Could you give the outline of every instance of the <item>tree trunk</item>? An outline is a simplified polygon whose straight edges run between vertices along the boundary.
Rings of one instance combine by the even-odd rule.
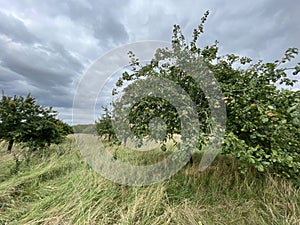
[[[14,141],[15,140],[11,139],[10,138],[7,150],[7,153],[10,154],[14,143]]]
[[[127,137],[124,137],[123,142],[124,140],[124,147],[126,147],[127,139],[129,137],[125,136]]]

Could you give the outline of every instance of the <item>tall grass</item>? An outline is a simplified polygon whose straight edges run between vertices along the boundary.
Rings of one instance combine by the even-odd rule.
[[[300,190],[289,181],[276,179],[267,174],[261,175],[254,171],[250,171],[246,176],[238,173],[238,164],[234,159],[226,158],[219,156],[211,167],[203,172],[198,172],[198,164],[202,155],[195,155],[195,165],[187,165],[179,172],[166,181],[145,187],[134,187],[119,185],[105,179],[95,172],[84,162],[72,138],[69,138],[64,144],[52,147],[43,153],[33,157],[29,163],[21,163],[17,171],[15,169],[15,162],[13,156],[5,154],[5,146],[1,146],[0,157],[0,224],[157,224],[256,224],[281,224],[296,225],[300,224]],[[135,162],[140,160],[153,161],[158,157],[163,158],[168,154],[157,149],[145,155],[139,153],[135,155],[131,150],[122,147],[111,146],[111,151],[117,154],[118,158]]]

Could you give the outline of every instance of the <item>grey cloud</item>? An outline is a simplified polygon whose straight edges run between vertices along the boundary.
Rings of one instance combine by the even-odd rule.
[[[49,89],[38,89],[38,90],[34,92],[34,96],[38,99],[40,104],[45,105],[57,107],[71,108],[72,107],[73,97],[74,92],[72,89],[72,88],[53,87]],[[45,96],[49,97],[47,98],[43,97]]]
[[[123,13],[127,13],[123,9],[127,2],[122,2],[122,4],[117,0],[110,1],[102,0],[101,1],[97,0],[81,1],[54,1],[57,3],[57,7],[54,8],[49,5],[52,3],[43,3],[42,10],[52,14],[54,16],[61,16],[61,15],[69,17],[73,21],[80,26],[83,26],[91,30],[94,35],[94,37],[98,39],[100,45],[104,46],[106,45],[110,47],[110,43],[117,44],[123,43],[127,42],[129,37],[126,28],[122,22]]]
[[[250,57],[267,59],[276,58],[282,55],[284,50],[292,45],[299,48],[299,42],[291,41],[291,37],[299,37],[299,29],[293,29],[293,25],[297,20],[295,16],[295,11],[299,11],[300,7],[299,3],[293,4],[286,3],[288,2],[264,0],[266,1],[252,2],[245,3],[240,1],[224,2],[223,7],[217,8],[212,14],[207,23],[208,28],[206,32],[210,33],[209,38],[213,36],[220,41],[220,45],[223,46],[224,51],[236,53],[250,53]]]
[[[100,41],[104,41],[106,42],[111,40],[117,44],[121,43],[125,43],[128,39],[129,37],[125,29],[124,25],[123,25],[118,21],[113,18],[109,15],[108,16],[100,18],[94,25],[93,27],[94,31],[94,36],[100,40]]]
[[[101,45],[109,45],[110,42],[118,44],[127,42],[129,38],[128,34],[121,18],[122,18],[124,13],[123,8],[126,4],[124,1],[121,5],[119,1],[101,1],[91,0],[83,2],[85,3],[84,5],[82,1],[77,2],[73,1],[68,2],[69,14],[70,18],[87,27],[90,27],[93,31],[95,37],[99,40]]]
[[[129,37],[125,27],[122,21],[122,17],[127,13],[124,9],[128,2],[121,2],[118,0],[105,1],[107,0],[79,0],[61,1],[57,0],[45,1],[41,1],[37,0],[33,1],[28,1],[18,1],[11,5],[4,2],[0,2],[0,6],[12,9],[13,10],[17,8],[18,11],[23,11],[34,16],[40,16],[53,18],[62,17],[70,18],[73,22],[90,30],[99,41],[99,45],[111,48],[112,46],[128,42]],[[34,7],[33,14],[32,11],[32,7]]]
[[[22,76],[21,75],[10,70],[4,67],[0,66],[0,83],[7,82],[11,82],[22,79]]]
[[[39,48],[11,49],[12,48],[2,51],[7,53],[1,57],[1,65],[7,68],[16,73],[20,74],[26,78],[29,82],[34,84],[43,88],[57,84],[68,83],[73,79],[74,73],[81,71],[73,70],[81,66],[69,60],[62,55],[58,53],[54,54],[50,52],[42,52],[43,49]]]
[[[23,95],[30,92],[45,105],[60,106],[66,106],[71,107],[72,103],[73,89],[72,85],[75,77],[82,73],[83,65],[64,48],[64,47],[57,43],[52,43],[48,46],[37,46],[33,47],[23,46],[21,48],[4,44],[0,45],[0,49],[3,54],[0,57],[1,61],[0,74],[0,89],[17,94]]]
[[[4,35],[9,38],[16,42],[27,43],[33,43],[37,41],[38,41],[37,37],[28,31],[26,27],[22,21],[11,15],[7,15],[0,11],[0,34]]]

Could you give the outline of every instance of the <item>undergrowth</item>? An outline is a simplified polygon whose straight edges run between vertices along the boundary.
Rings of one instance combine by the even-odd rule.
[[[103,178],[86,164],[71,137],[64,143],[57,146],[51,146],[47,151],[31,157],[29,163],[25,163],[20,154],[20,164],[16,171],[14,156],[6,154],[4,143],[1,144],[0,157],[0,224],[113,224],[213,224],[245,224],[249,225],[266,224],[280,224],[295,225],[300,224],[300,189],[288,180],[275,178],[267,174],[260,174],[254,170],[250,170],[246,175],[241,175],[238,171],[238,163],[233,159],[227,157],[219,156],[209,168],[203,172],[198,172],[198,165],[201,158],[200,154],[194,155],[194,164],[186,166],[168,180],[145,187],[135,187],[119,185]],[[157,157],[164,158],[168,153],[157,148],[153,153],[146,153],[146,157],[139,153],[132,158],[138,162],[143,159],[145,163]],[[111,146],[111,152],[117,151],[119,159],[129,157],[129,149]],[[16,147],[14,152],[22,151]]]

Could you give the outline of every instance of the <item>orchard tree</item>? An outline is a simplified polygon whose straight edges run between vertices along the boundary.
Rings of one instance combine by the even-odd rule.
[[[113,90],[113,95],[118,93],[119,89],[123,88],[121,102],[130,102],[133,94],[129,91],[141,80],[156,78],[167,79],[181,86],[195,104],[200,125],[199,144],[199,149],[208,142],[208,135],[211,123],[215,119],[211,116],[207,97],[191,76],[190,71],[182,70],[182,64],[187,64],[191,67],[204,63],[215,76],[224,96],[222,100],[226,106],[227,116],[225,139],[222,150],[223,154],[234,156],[239,160],[241,172],[245,173],[250,165],[262,173],[267,170],[279,176],[299,178],[300,162],[300,91],[280,90],[277,86],[281,84],[291,88],[298,80],[289,78],[289,74],[296,76],[300,70],[300,62],[294,67],[285,67],[284,64],[292,60],[299,53],[297,48],[289,48],[281,59],[265,63],[261,60],[254,64],[249,57],[242,57],[232,54],[218,55],[218,41],[201,49],[198,45],[199,36],[203,33],[204,24],[208,16],[208,10],[204,15],[199,26],[194,29],[191,42],[187,43],[179,25],[174,25],[171,48],[158,49],[154,57],[148,65],[141,65],[137,57],[130,51],[129,55],[132,69],[131,73],[124,72],[116,84],[117,88]],[[155,98],[150,96],[135,104],[130,110],[128,122],[134,134],[143,137],[149,135],[149,121],[153,118],[159,116],[167,125],[165,142],[175,134],[180,132],[180,120],[184,115],[178,113],[174,107],[163,99]],[[112,115],[122,110],[122,105],[115,101]]]
[[[7,152],[10,153],[15,142],[20,143],[29,148],[30,152],[40,148],[42,148],[53,143],[60,143],[67,134],[72,133],[72,129],[70,126],[56,118],[57,114],[51,107],[45,107],[37,104],[34,98],[28,94],[25,98],[21,96],[16,96],[11,97],[3,94],[0,103],[0,140],[4,140],[8,142]]]
[[[111,118],[111,114],[107,107],[103,107],[104,113],[96,122],[96,130],[99,136],[102,137],[107,137],[109,141],[117,139],[116,138],[113,128]]]

